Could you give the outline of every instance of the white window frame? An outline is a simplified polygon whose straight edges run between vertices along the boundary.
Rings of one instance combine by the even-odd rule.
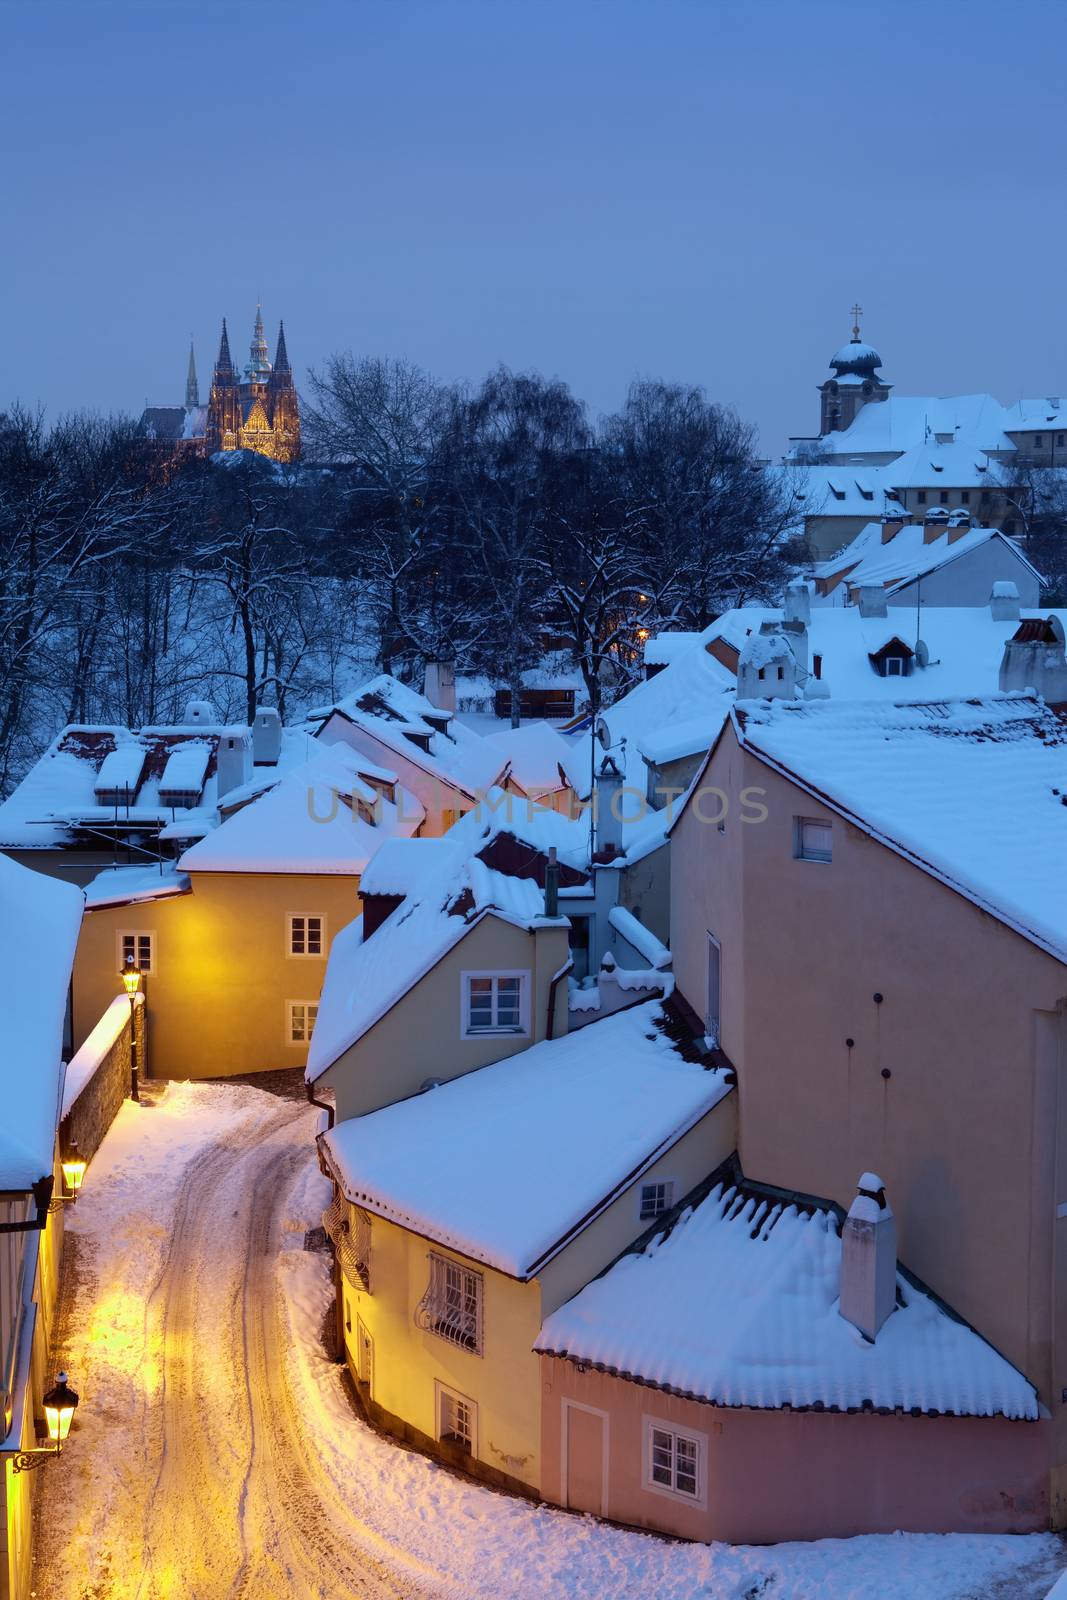
[[[670,1211],[675,1203],[676,1181],[670,1177],[646,1177],[636,1185],[637,1213],[639,1223],[648,1226]],[[661,1187],[665,1190],[665,1203],[661,1209],[649,1215],[644,1215],[644,1190]]]
[[[833,824],[829,819],[798,816],[794,818],[794,857],[799,860],[821,864],[831,864],[833,857]],[[805,842],[805,829],[809,826],[824,828],[830,833],[830,847],[827,853],[814,853],[807,848]]]
[[[473,969],[461,971],[461,1019],[460,1038],[467,1040],[486,1038],[518,1038],[530,1036],[530,1003],[531,973],[529,969],[504,969],[496,970]],[[520,979],[519,1015],[520,1023],[518,1028],[506,1027],[472,1028],[470,1021],[470,980],[476,979],[501,980],[499,979]],[[497,992],[494,987],[494,1001]]]
[[[485,1276],[462,1261],[437,1251],[430,1251],[427,1256],[428,1274],[427,1288],[415,1309],[414,1319],[417,1326],[450,1344],[456,1349],[478,1357],[484,1356]],[[449,1273],[458,1275],[460,1302],[460,1310],[455,1332],[449,1330],[449,1320],[446,1315]],[[466,1298],[472,1291],[474,1302],[474,1325],[471,1338],[464,1337],[462,1331],[466,1318]]]
[[[885,658],[886,677],[905,676],[905,662],[904,658],[898,655],[890,655]]]
[[[149,941],[149,963],[147,967],[138,966],[143,975],[152,975],[157,971],[156,952],[156,935],[154,930],[140,929],[121,929],[116,934],[116,965],[119,970],[124,970],[126,955],[124,944],[125,939],[134,939],[135,956],[139,954],[139,941],[146,939]]]
[[[317,999],[286,1000],[286,1044],[294,1048],[308,1048],[317,1016],[319,1004]],[[305,1035],[302,1039],[294,1037],[295,1008],[302,1008],[304,1012],[304,1029]]]
[[[708,1434],[699,1430],[645,1413],[642,1418],[642,1477],[643,1487],[650,1492],[661,1495],[677,1504],[706,1508],[707,1494]],[[672,1439],[672,1480],[676,1480],[677,1442],[679,1436],[697,1445],[697,1490],[695,1494],[656,1482],[653,1478],[653,1431],[669,1434]]]
[[[435,1436],[438,1442],[450,1445],[454,1448],[459,1448],[452,1439],[443,1439],[445,1415],[445,1406],[447,1402],[459,1403],[468,1407],[471,1421],[471,1430],[469,1455],[473,1459],[479,1455],[478,1432],[478,1403],[469,1396],[444,1383],[440,1379],[435,1379]]]
[[[326,960],[327,920],[324,912],[287,914],[286,923],[286,954],[289,959],[300,960]],[[308,923],[313,920],[318,920],[320,950],[312,953],[306,949],[298,950],[294,948],[295,936],[295,925],[299,920],[303,925],[302,939],[305,947],[308,941]]]

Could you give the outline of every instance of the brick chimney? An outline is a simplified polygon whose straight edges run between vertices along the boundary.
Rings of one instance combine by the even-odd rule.
[[[1016,633],[1005,644],[999,675],[999,686],[1002,692],[1033,690],[1052,706],[1067,705],[1067,661],[1062,624],[1054,614],[1046,619],[1029,619],[1021,621]]]
[[[897,1246],[895,1220],[886,1198],[884,1183],[877,1175],[866,1171],[861,1177],[842,1232],[839,1313],[872,1342],[896,1306]]]

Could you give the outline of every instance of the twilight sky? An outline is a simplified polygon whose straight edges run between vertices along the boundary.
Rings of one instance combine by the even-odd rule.
[[[817,432],[817,385],[859,299],[886,378],[903,393],[990,391],[1003,400],[1067,391],[1062,309],[1065,230],[1062,85],[1067,54],[1067,5],[1051,0],[643,0],[8,0],[0,7],[4,53],[0,400],[139,412],[142,404],[181,401],[189,333],[193,331],[204,399],[223,313],[243,363],[259,294],[272,348],[281,314],[297,379],[332,350],[405,355],[444,378],[478,378],[497,361],[564,377],[595,414],[616,407],[635,375],[694,381],[759,425],[764,451],[778,455],[788,434]]]

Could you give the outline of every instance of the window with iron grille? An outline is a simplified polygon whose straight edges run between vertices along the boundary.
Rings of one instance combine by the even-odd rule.
[[[288,1001],[287,1006],[287,1039],[290,1044],[300,1045],[309,1043],[317,1016],[318,1003],[310,1001]]]
[[[324,940],[325,918],[320,914],[291,915],[288,919],[288,928],[289,932],[288,945],[289,954],[295,956],[320,957],[324,954]]]
[[[351,1286],[370,1292],[370,1278],[371,1220],[369,1214],[356,1206],[351,1206],[338,1188],[329,1206],[322,1214],[322,1225],[334,1248],[335,1257],[344,1277]]]
[[[476,1442],[477,1407],[472,1400],[438,1383],[437,1388],[438,1414],[437,1419],[439,1440],[454,1445],[467,1454],[475,1454]]]
[[[702,1473],[703,1469],[701,1439],[678,1432],[653,1422],[648,1423],[647,1482],[650,1487],[696,1500],[703,1497]]]
[[[154,934],[150,932],[130,931],[121,931],[118,936],[120,970],[124,969],[131,961],[141,973],[148,974],[152,972],[154,964]]]
[[[449,1258],[430,1252],[430,1279],[427,1289],[415,1311],[416,1325],[445,1339],[457,1346],[479,1355],[483,1354],[483,1303],[484,1283],[482,1275]]]
[[[462,976],[463,988],[463,1036],[469,1037],[487,1034],[506,1034],[523,1035],[528,1033],[528,972],[476,973],[464,972]]]

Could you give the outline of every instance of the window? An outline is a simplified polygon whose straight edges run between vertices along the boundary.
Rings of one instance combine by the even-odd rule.
[[[150,974],[154,968],[154,932],[122,931],[118,935],[118,962],[120,971],[131,961],[142,974]]]
[[[960,501],[962,505],[970,505],[970,490],[962,490],[960,494]]]
[[[796,858],[810,861],[830,862],[832,858],[832,826],[829,822],[799,817],[794,819],[794,854]]]
[[[1040,432],[1034,435],[1034,446],[1039,449],[1043,447],[1043,436]]]
[[[885,672],[886,676],[904,676],[904,661],[902,657],[898,656],[887,656],[885,659]]]
[[[477,1407],[475,1402],[437,1382],[437,1436],[439,1441],[451,1444],[468,1455],[476,1453]]]
[[[1064,433],[1057,433],[1055,436],[1055,447],[1062,447],[1064,443]]]
[[[312,1001],[288,1001],[287,1006],[287,1042],[294,1045],[306,1045],[310,1040],[317,1016],[318,1004]]]
[[[352,1328],[351,1305],[347,1295],[344,1299],[345,1324],[346,1332],[352,1333]]]
[[[706,1441],[703,1435],[682,1433],[653,1419],[646,1419],[647,1426],[646,1447],[646,1485],[658,1491],[700,1502],[704,1499],[704,1459],[706,1452]]]
[[[449,1258],[430,1252],[430,1279],[427,1289],[415,1311],[416,1325],[480,1356],[483,1349],[483,1295],[484,1285],[482,1275]]]
[[[927,498],[926,490],[921,490],[917,492],[917,503],[925,506]]]
[[[529,1031],[528,1012],[529,973],[525,972],[507,972],[484,974],[464,972],[462,976],[463,1015],[462,1037],[471,1037],[486,1034],[526,1035]]]
[[[673,1206],[674,1180],[657,1180],[641,1184],[640,1193],[639,1220],[643,1222],[653,1220]]]
[[[982,490],[980,496],[980,503],[985,504],[989,503],[991,496],[990,491],[986,490]]]
[[[941,504],[947,504],[949,499],[949,493],[946,489],[939,492],[939,499]]]
[[[321,914],[303,914],[288,916],[288,953],[295,957],[322,957],[324,953],[325,917]]]

